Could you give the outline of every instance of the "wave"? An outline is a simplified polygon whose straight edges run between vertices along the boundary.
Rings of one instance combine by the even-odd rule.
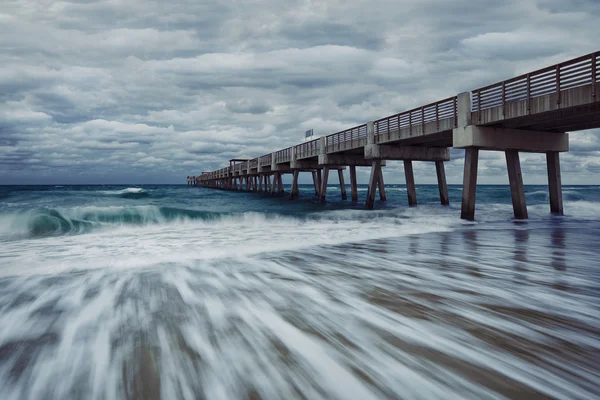
[[[158,224],[176,221],[193,220],[214,220],[220,218],[225,214],[210,212],[166,207],[148,206],[123,207],[118,206],[112,207],[77,207],[69,209],[38,208],[0,215],[0,238],[10,238],[14,239],[79,234],[86,233],[96,228],[120,226]]]
[[[130,199],[137,199],[151,196],[149,192],[142,188],[138,188],[132,187],[133,188],[128,188],[120,190],[104,191],[97,192],[109,196],[116,196],[121,198]]]
[[[415,223],[418,227],[416,232],[429,227],[432,216],[436,217],[435,229],[449,227],[457,222],[453,216],[448,216],[444,208],[428,208],[426,212],[420,213],[415,209],[402,208],[387,210],[366,211],[362,210],[336,210],[296,215],[267,214],[259,212],[229,213],[147,205],[143,206],[98,206],[75,207],[66,209],[50,208],[38,208],[0,214],[0,239],[16,240],[21,239],[84,234],[97,230],[103,230],[121,227],[152,226],[171,224],[182,229],[188,229],[189,225],[183,228],[184,223],[203,223],[202,228],[207,228],[210,222],[212,230],[218,223],[218,229],[236,231],[248,226],[257,228],[263,226],[268,232],[272,226],[288,227],[291,233],[301,226],[305,229],[322,224],[324,229],[317,229],[319,237],[331,227],[344,227],[349,223],[364,227],[374,224],[374,228],[381,225],[398,231],[398,224]]]

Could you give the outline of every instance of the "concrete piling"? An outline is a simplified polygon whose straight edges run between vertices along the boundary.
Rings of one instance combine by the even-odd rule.
[[[505,154],[512,200],[515,219],[527,219],[528,217],[522,176],[518,151],[514,150],[506,150]]]
[[[342,200],[346,200],[347,198],[346,188],[345,185],[343,173],[343,170],[339,169],[338,172],[339,181],[340,185]]]
[[[413,169],[411,160],[404,160],[404,168],[407,191],[408,201],[409,206],[416,206],[417,204],[416,188],[415,185]]]
[[[351,195],[352,201],[358,201],[357,179],[356,176],[356,166],[350,166],[350,171]]]
[[[435,161],[437,179],[441,205],[449,205],[448,189],[446,181],[445,169],[443,161]]]
[[[329,166],[328,168],[327,166],[323,168],[323,175],[321,183],[321,185],[319,193],[319,200],[320,204],[325,202],[327,187],[329,172]]]
[[[470,147],[465,149],[465,159],[463,177],[463,190],[462,194],[461,217],[463,219],[470,220],[474,220],[475,210],[477,175],[478,161],[479,149],[475,147]]]
[[[551,212],[559,215],[563,215],[563,207],[562,190],[560,166],[559,152],[547,152],[546,155],[547,166],[548,182],[550,206]]]
[[[365,205],[365,209],[373,209],[374,205],[375,196],[378,183],[378,175],[381,168],[381,160],[373,160],[372,165],[370,177],[368,187],[367,197]]]
[[[298,198],[299,194],[298,181],[299,174],[299,170],[297,169],[293,171],[293,180],[292,185],[290,199],[294,199]]]

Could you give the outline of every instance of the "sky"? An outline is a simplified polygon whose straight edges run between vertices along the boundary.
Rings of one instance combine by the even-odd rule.
[[[300,1],[291,0],[227,1],[172,0],[164,1],[99,0],[63,1],[1,0],[0,5],[0,184],[186,183],[186,176],[226,166],[228,160],[242,154],[258,156],[301,142],[305,131],[312,128],[320,136],[413,108],[600,49],[600,0],[488,0]],[[600,129],[570,134],[571,152],[561,154],[563,184],[600,184]],[[480,152],[479,183],[507,183],[506,163],[502,152]],[[521,153],[524,184],[547,183],[545,161],[542,155]],[[453,150],[446,168],[448,183],[462,183],[463,150]],[[436,183],[434,163],[414,162],[416,183]],[[389,162],[383,173],[387,183],[404,183],[402,162]],[[367,182],[368,168],[359,168],[359,182]]]

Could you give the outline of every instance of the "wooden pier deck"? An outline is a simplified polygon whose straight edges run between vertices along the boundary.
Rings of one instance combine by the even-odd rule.
[[[563,214],[559,153],[569,151],[568,132],[600,127],[599,77],[597,72],[600,67],[600,50],[593,53],[406,111],[402,112],[248,160],[230,160],[230,166],[196,176],[188,176],[188,185],[234,190],[283,192],[282,175],[288,173],[293,175],[291,198],[298,197],[298,177],[301,172],[311,173],[319,201],[325,202],[329,171],[337,171],[343,198],[347,198],[342,169],[349,168],[352,200],[357,201],[356,167],[371,167],[366,208],[373,208],[377,190],[381,201],[386,199],[382,168],[387,160],[403,160],[406,179],[409,205],[413,206],[417,204],[412,161],[430,161],[435,163],[441,204],[449,204],[444,167],[444,162],[450,159],[449,147],[465,149],[465,159],[461,218],[472,220],[475,215],[475,195],[479,150],[505,151],[515,218],[528,218],[518,152],[546,153],[548,173],[550,208],[553,213]]]

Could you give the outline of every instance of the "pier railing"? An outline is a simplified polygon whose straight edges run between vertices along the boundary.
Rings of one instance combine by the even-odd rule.
[[[315,140],[308,141],[295,146],[296,150],[296,155],[297,159],[307,158],[312,157],[318,156],[319,152],[319,139],[313,139]]]
[[[272,162],[272,154],[270,153],[260,157],[259,160],[260,166],[271,166]]]
[[[556,100],[559,104],[561,100],[560,95],[562,91],[599,82],[600,78],[597,72],[600,68],[600,51],[590,54],[503,81],[476,89],[472,91],[472,111],[476,112],[523,100],[527,100],[527,108],[530,109],[531,99],[550,94],[556,94]],[[596,85],[592,85],[592,96],[596,95]]]
[[[259,159],[257,158],[250,160],[250,168],[256,168],[258,167],[258,163]]]
[[[455,96],[443,100],[379,119],[374,122],[375,143],[383,143],[394,140],[400,139],[400,135],[408,137],[438,132],[456,127],[457,115],[457,97]]]
[[[366,144],[367,134],[367,124],[363,124],[326,136],[326,152],[330,152],[341,151],[361,147]]]
[[[290,162],[292,157],[292,147],[289,147],[275,152],[275,163],[281,163]]]

